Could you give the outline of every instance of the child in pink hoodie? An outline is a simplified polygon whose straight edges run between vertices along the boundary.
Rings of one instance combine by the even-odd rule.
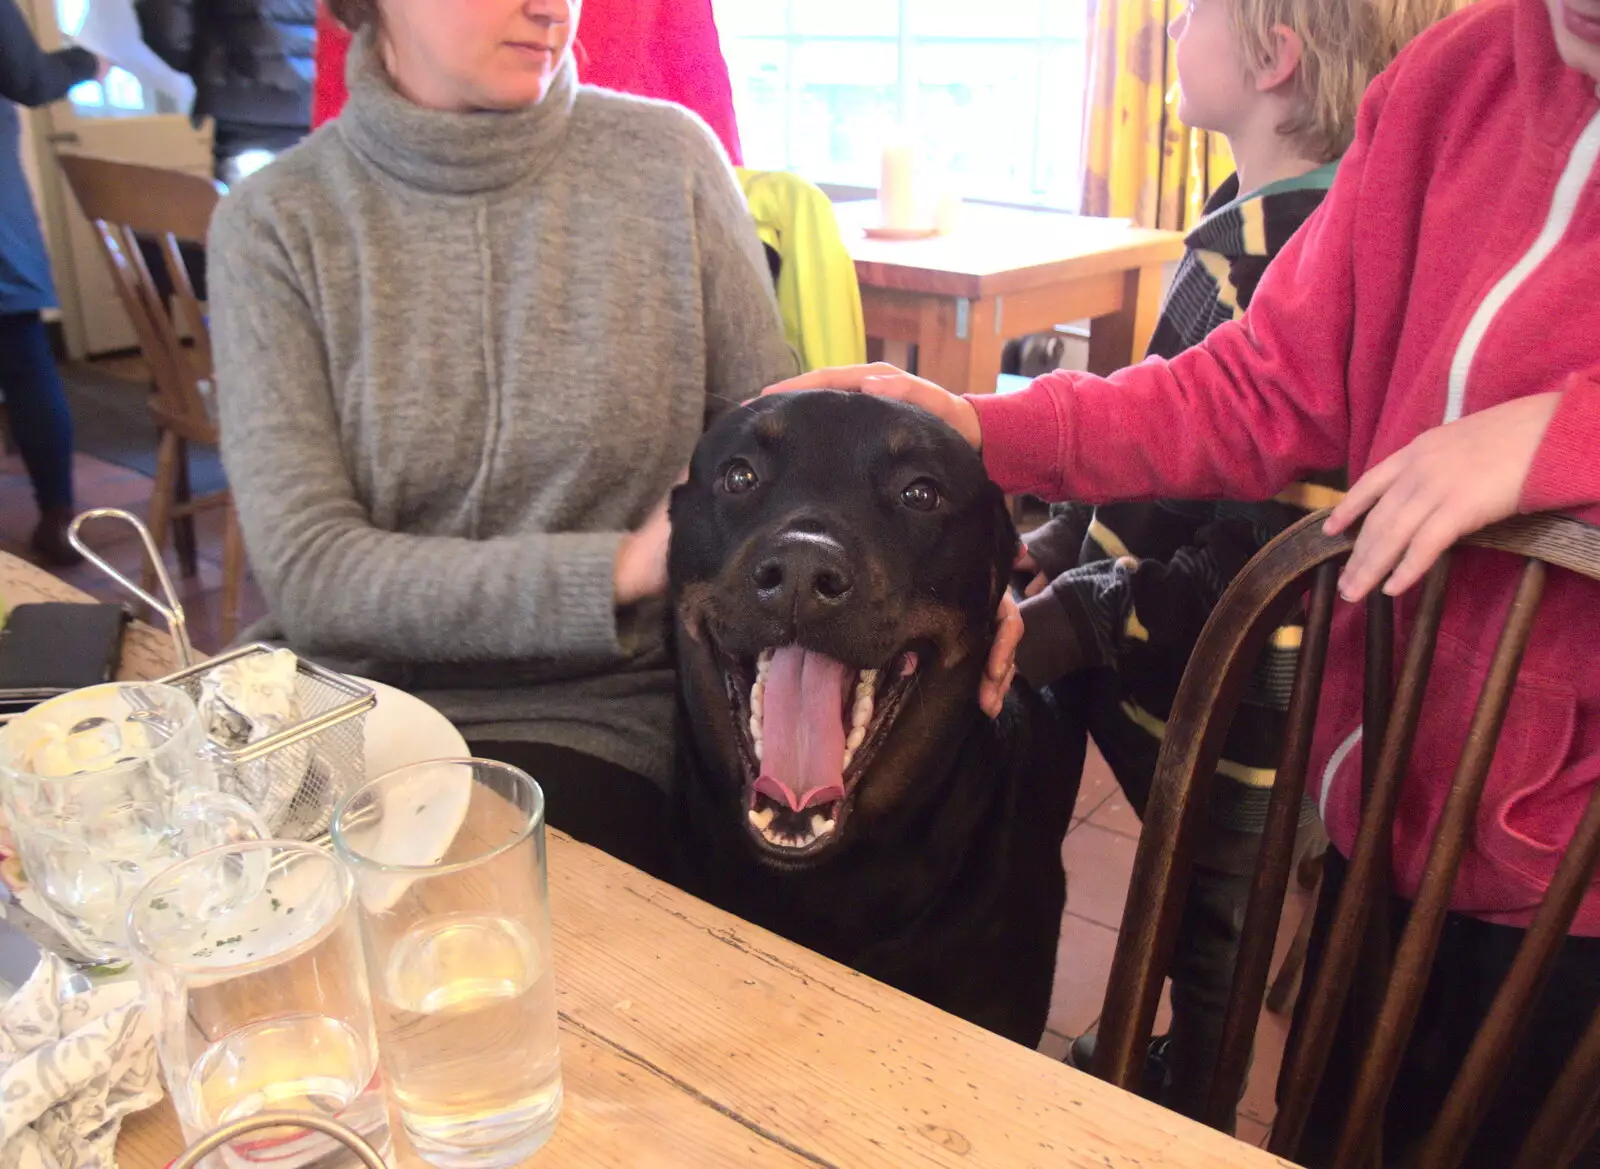
[[[1356,484],[1328,525],[1339,532],[1366,518],[1340,587],[1351,602],[1378,588],[1398,596],[1401,639],[1415,611],[1411,588],[1454,540],[1511,515],[1558,509],[1600,523],[1600,0],[1484,0],[1420,37],[1368,91],[1355,141],[1325,202],[1268,269],[1247,315],[1170,362],[1151,360],[1106,379],[1065,372],[1046,375],[1021,394],[962,399],[886,366],[815,372],[782,387],[862,389],[905,399],[937,412],[981,450],[991,475],[1005,490],[1094,503],[1160,497],[1266,499],[1303,474],[1347,467]],[[1514,693],[1471,843],[1462,865],[1440,960],[1387,1119],[1391,1150],[1423,1135],[1600,776],[1600,584],[1554,569]],[[1393,882],[1403,916],[1419,878],[1520,569],[1510,557],[1469,550],[1457,555],[1432,680],[1395,827]],[[1504,1166],[1600,997],[1600,885],[1587,896],[1542,1006],[1481,1129],[1469,1165]],[[1311,786],[1335,846],[1324,898],[1336,887],[1359,822],[1363,649],[1360,605],[1339,609],[1314,745]],[[1321,1121],[1333,1117],[1352,1070],[1335,1065],[1326,1079]],[[1322,1130],[1314,1123],[1301,1159],[1320,1164]],[[1600,1164],[1599,1144],[1578,1163]]]

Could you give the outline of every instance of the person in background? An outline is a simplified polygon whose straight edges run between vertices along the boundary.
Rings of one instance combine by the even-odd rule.
[[[135,7],[144,41],[164,62],[193,79],[197,90],[193,115],[196,125],[209,116],[215,123],[213,152],[217,179],[230,186],[303,138],[310,131],[316,0],[136,0]]]
[[[701,116],[716,134],[736,166],[742,162],[728,69],[721,51],[710,0],[585,0],[583,7],[583,38],[573,46],[581,82],[616,91],[677,102]],[[345,59],[350,35],[321,7],[318,24],[314,126],[337,116],[345,101]]]
[[[576,0],[333,0],[332,13],[356,32],[349,63],[350,99],[341,116],[236,188],[217,210],[210,241],[212,323],[224,459],[251,561],[272,616],[252,633],[416,692],[459,726],[475,754],[523,767],[544,786],[550,823],[649,872],[667,868],[668,789],[674,762],[675,683],[665,637],[666,494],[684,471],[707,420],[797,368],[783,332],[767,264],[726,157],[704,122],[678,107],[579,85],[571,49],[580,14]]]
[[[15,0],[0,0],[0,105],[0,388],[11,432],[31,480],[41,517],[30,541],[35,552],[51,566],[70,566],[81,559],[66,539],[73,512],[73,439],[71,415],[41,311],[57,305],[49,258],[21,156],[21,119],[15,103],[34,108],[60,100],[77,84],[105,76],[107,65],[84,49],[73,47],[50,53],[42,51]]]
[[[1355,132],[1358,107],[1368,85],[1415,35],[1458,6],[1458,0],[1383,0],[1331,5],[1318,0],[1194,0],[1172,24],[1184,124],[1226,135],[1238,171],[1217,189],[1192,232],[1147,354],[1173,359],[1225,322],[1242,317],[1271,261],[1322,203]],[[1026,568],[1037,573],[1022,607],[1024,631],[1017,659],[1020,674],[1036,687],[1055,685],[1086,710],[1090,732],[1134,810],[1143,817],[1177,687],[1206,620],[1233,576],[1265,544],[1313,508],[1338,501],[1343,471],[1293,484],[1274,499],[1255,503],[1167,500],[1068,509],[1029,536]],[[1168,1107],[1197,1118],[1206,1109],[1206,1085],[1217,1054],[1253,875],[1283,736],[1301,631],[1297,621],[1279,630],[1258,664],[1214,779],[1171,974],[1172,1029],[1151,1042],[1145,1091]],[[1092,1032],[1073,1042],[1069,1062],[1087,1071],[1095,1052]],[[1315,806],[1306,800],[1300,817],[1306,848],[1320,839]]]
[[[1415,615],[1411,590],[1457,540],[1513,515],[1558,511],[1600,524],[1600,112],[1600,0],[1481,0],[1420,35],[1368,89],[1352,146],[1324,203],[1264,274],[1248,312],[1170,361],[1151,360],[1107,378],[1049,373],[1018,394],[964,398],[885,366],[819,371],[777,388],[859,388],[914,402],[944,418],[980,452],[992,477],[1004,490],[1093,503],[1166,497],[1267,499],[1311,471],[1347,468],[1355,483],[1326,525],[1332,535],[1359,530],[1342,576],[1311,756],[1310,785],[1332,840],[1306,962],[1307,986],[1318,972],[1361,815],[1365,599],[1376,590],[1404,598],[1395,615],[1402,645]],[[1581,575],[1552,569],[1517,677],[1432,969],[1384,1116],[1383,1163],[1404,1163],[1437,1117],[1445,1092],[1500,987],[1600,777],[1600,586]],[[1522,567],[1515,558],[1481,549],[1457,549],[1420,726],[1400,793],[1392,850],[1394,940],[1407,919]],[[1589,888],[1464,1162],[1468,1169],[1504,1169],[1600,1003],[1600,884]],[[1331,1163],[1365,1046],[1347,1022],[1336,1035],[1297,1162],[1316,1169]],[[1600,1165],[1600,1138],[1592,1138],[1572,1164]],[[1304,995],[1289,1040],[1291,1058],[1304,1027]]]

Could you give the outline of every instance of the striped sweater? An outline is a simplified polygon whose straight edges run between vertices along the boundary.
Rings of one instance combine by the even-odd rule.
[[[1114,690],[1089,704],[1092,734],[1123,786],[1140,805],[1149,786],[1177,687],[1205,622],[1231,579],[1260,548],[1310,510],[1336,501],[1340,484],[1332,479],[1297,484],[1271,501],[1249,502],[1167,500],[1088,507],[1064,504],[1029,541],[1030,551],[1053,584],[1024,605],[1025,635],[1018,663],[1025,677],[1040,686],[1074,669],[1112,667],[1105,684]],[[1242,316],[1267,265],[1320,203],[1333,179],[1335,163],[1298,178],[1275,183],[1240,199],[1236,175],[1218,189],[1192,232],[1147,353],[1168,359],[1197,344],[1221,324]],[[1262,830],[1281,743],[1302,627],[1295,623],[1278,629],[1256,670],[1228,738],[1211,795],[1212,819],[1225,829],[1252,834]]]

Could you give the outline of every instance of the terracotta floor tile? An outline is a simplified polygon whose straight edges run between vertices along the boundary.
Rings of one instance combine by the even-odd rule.
[[[1038,1046],[1038,1050],[1052,1059],[1059,1061],[1064,1059],[1072,1039],[1047,1029]]]
[[[1264,1147],[1270,1132],[1270,1126],[1251,1119],[1242,1115],[1238,1120],[1236,1134],[1237,1138],[1248,1144],[1258,1147]]]
[[[1064,915],[1056,959],[1055,982],[1048,1027],[1059,1036],[1075,1036],[1090,1028],[1099,1016],[1116,941],[1115,930],[1069,913]]]
[[[1142,823],[1119,788],[1111,794],[1088,817],[1089,823],[1126,837],[1137,839],[1142,829]]]
[[[1099,827],[1091,821],[1080,826],[1069,834],[1064,844],[1064,861],[1068,877],[1068,907],[1070,912],[1113,929],[1119,928],[1123,915],[1136,845],[1133,839]]]
[[[1119,791],[1114,777],[1097,748],[1090,742],[1086,758],[1085,765],[1075,810],[1075,818],[1087,818],[1113,793]]]

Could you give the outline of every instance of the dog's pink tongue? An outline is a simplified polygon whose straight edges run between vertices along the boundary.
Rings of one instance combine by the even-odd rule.
[[[763,712],[763,747],[762,774],[756,787],[772,798],[783,801],[795,811],[843,797],[843,759],[845,736],[842,713],[845,695],[855,676],[850,668],[831,658],[790,645],[775,651],[766,678]]]

